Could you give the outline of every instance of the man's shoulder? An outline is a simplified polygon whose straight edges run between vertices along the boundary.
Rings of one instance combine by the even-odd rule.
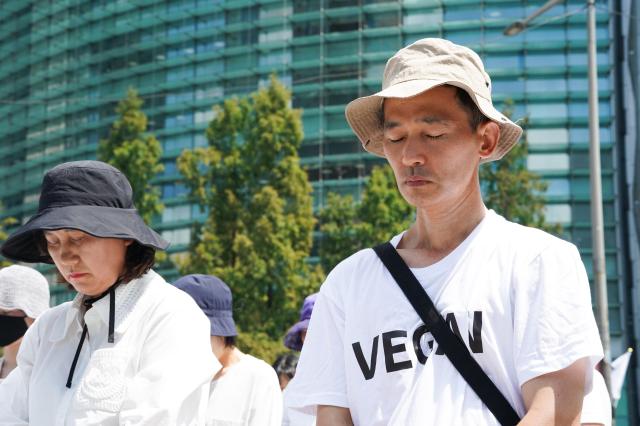
[[[335,266],[328,275],[324,286],[328,286],[337,285],[333,283],[343,283],[347,281],[352,281],[354,278],[361,277],[364,272],[370,271],[372,266],[379,261],[377,256],[372,248],[364,248],[344,259]]]
[[[567,252],[576,250],[575,245],[543,230],[536,228],[519,224],[499,217],[499,225],[496,229],[496,236],[495,240],[500,248],[512,253],[529,257],[535,257],[547,251],[554,251]]]

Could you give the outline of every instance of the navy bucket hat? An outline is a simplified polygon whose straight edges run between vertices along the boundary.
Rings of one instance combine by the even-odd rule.
[[[53,263],[48,253],[41,250],[38,241],[43,230],[72,229],[79,230],[96,237],[107,238],[132,239],[142,245],[163,250],[170,244],[147,226],[139,215],[133,203],[131,186],[124,174],[114,167],[106,163],[98,161],[75,161],[61,164],[48,171],[43,178],[38,211],[29,221],[13,233],[0,248],[0,254],[15,261]]]
[[[189,294],[204,313],[209,318],[211,325],[211,330],[210,335],[215,336],[237,336],[237,330],[233,319],[232,300],[232,295],[228,286],[219,278],[211,275],[195,274],[180,277],[173,285],[179,289]]]

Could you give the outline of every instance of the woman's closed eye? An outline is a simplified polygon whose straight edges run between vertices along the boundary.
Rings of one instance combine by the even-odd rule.
[[[52,241],[48,239],[45,239],[46,243],[46,245],[50,247],[53,247],[59,244],[58,243],[57,241]]]
[[[82,242],[85,238],[84,236],[80,236],[82,237],[70,238],[70,241],[75,244],[78,244]]]

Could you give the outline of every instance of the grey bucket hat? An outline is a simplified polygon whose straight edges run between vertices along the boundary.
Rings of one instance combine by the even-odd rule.
[[[372,95],[358,98],[348,104],[345,112],[347,121],[366,150],[383,158],[383,124],[380,120],[384,98],[410,98],[440,85],[450,85],[458,87],[466,91],[484,115],[500,126],[500,138],[496,148],[492,154],[480,162],[494,161],[502,158],[517,142],[522,134],[522,129],[494,107],[491,98],[491,79],[485,71],[480,57],[470,49],[440,38],[426,38],[417,41],[399,51],[387,61],[383,76],[382,90]]]
[[[106,163],[98,161],[75,161],[61,164],[48,171],[43,178],[38,211],[29,221],[10,235],[0,249],[0,253],[7,258],[19,261],[53,263],[48,253],[40,251],[37,240],[40,233],[45,230],[76,229],[97,237],[108,238],[133,239],[142,245],[161,250],[167,249],[169,243],[147,226],[139,215],[133,203],[131,186],[124,174],[114,167]]]

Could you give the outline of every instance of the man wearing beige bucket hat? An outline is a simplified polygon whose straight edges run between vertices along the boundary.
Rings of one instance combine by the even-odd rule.
[[[471,425],[520,424],[571,424],[579,422],[583,394],[591,387],[591,371],[603,354],[592,310],[587,275],[576,246],[538,230],[511,223],[483,205],[478,173],[480,163],[502,159],[520,138],[522,129],[498,111],[491,101],[491,81],[477,53],[443,39],[421,39],[397,52],[386,64],[381,92],[352,101],[346,108],[346,118],[366,151],[385,158],[393,169],[401,195],[416,208],[416,220],[407,230],[376,248],[362,250],[343,261],[331,272],[319,292],[295,378],[289,383],[293,397],[289,406],[304,412],[317,412],[317,425]]]

